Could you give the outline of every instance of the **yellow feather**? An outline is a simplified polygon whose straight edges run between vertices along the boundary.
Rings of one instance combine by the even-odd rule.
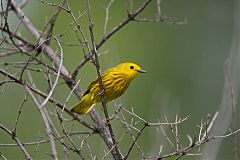
[[[102,74],[102,80],[104,92],[104,96],[106,97],[106,102],[108,102],[117,98],[123,94],[124,94],[130,83],[135,77],[139,75],[139,73],[145,73],[145,71],[143,70],[137,65],[133,63],[122,63],[113,68],[109,69]],[[100,89],[99,86],[98,79],[94,81],[89,85],[80,102],[71,109],[71,111],[80,114],[86,114],[93,108],[95,104],[101,101]]]

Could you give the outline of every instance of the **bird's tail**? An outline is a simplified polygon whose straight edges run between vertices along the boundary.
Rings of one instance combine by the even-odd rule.
[[[71,111],[82,115],[85,114],[87,114],[95,105],[91,99],[91,96],[88,94],[84,96],[81,101],[72,108]]]

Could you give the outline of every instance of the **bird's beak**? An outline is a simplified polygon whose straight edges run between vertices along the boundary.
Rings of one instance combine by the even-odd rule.
[[[146,73],[146,71],[141,69],[140,70],[136,70],[137,72],[142,73]]]

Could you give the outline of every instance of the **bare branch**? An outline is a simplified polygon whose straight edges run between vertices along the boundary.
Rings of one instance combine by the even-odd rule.
[[[40,46],[42,50],[46,53],[50,60],[52,60],[52,61],[56,67],[57,68],[59,68],[60,62],[59,58],[56,55],[49,46],[44,44],[45,40],[41,38],[39,37],[41,37],[37,30],[30,21],[21,9],[17,6],[15,1],[14,0],[10,0],[10,4],[19,18],[22,19],[22,22],[25,26],[38,42],[39,44],[43,44]],[[64,66],[62,66],[60,72],[61,70],[61,74],[65,76],[66,78],[70,79],[69,74],[67,70]]]
[[[104,30],[104,34],[106,34],[107,30],[107,25],[110,18],[109,17],[109,13],[111,6],[114,1],[115,0],[110,0],[106,8],[106,14],[105,19]]]
[[[48,139],[44,140],[40,140],[31,142],[23,142],[22,144],[25,146],[33,145],[37,145],[47,143],[51,141]],[[80,131],[79,132],[75,132],[69,133],[70,136],[83,135],[94,134],[96,133],[88,132],[84,132]],[[0,144],[0,147],[16,147],[19,145],[15,144]],[[57,140],[66,138],[66,135],[64,135],[54,138],[54,140]]]
[[[29,154],[22,143],[16,136],[16,135],[5,127],[0,123],[0,128],[3,130],[12,137],[12,138],[17,144],[20,148],[21,150],[24,154],[26,159],[28,160],[32,160],[31,156]]]
[[[24,81],[19,80],[18,78],[11,74],[5,71],[0,68],[0,74],[1,74],[15,81],[15,83],[17,83],[25,87],[26,86],[32,91],[37,94],[41,96],[42,97],[46,98],[47,96],[47,94],[46,94],[40,90],[36,88],[32,87],[33,86],[28,83]],[[63,110],[67,113],[75,120],[76,120],[86,127],[96,132],[98,131],[93,127],[93,126],[89,124],[81,118],[75,114],[70,111],[69,109],[65,108],[64,107],[64,105],[60,102],[51,98],[49,100],[50,102],[56,104],[59,108],[63,109],[63,108],[65,109]]]
[[[145,0],[143,4],[134,12],[128,14],[128,16],[125,20],[115,27],[109,32],[100,40],[98,44],[96,44],[96,49],[98,50],[106,41],[107,40],[118,31],[131,21],[135,19],[135,17],[143,11],[148,5],[152,0]]]
[[[28,87],[25,87],[26,90],[32,98],[37,106],[39,110],[43,121],[45,126],[46,132],[49,138],[51,147],[52,155],[55,160],[59,159],[58,158],[57,155],[56,146],[54,141],[54,137],[50,127],[49,122],[47,119],[46,115],[43,110],[43,108],[40,103],[42,102],[39,102],[32,92]]]
[[[197,125],[198,132],[192,136],[190,134],[182,135],[183,122],[190,119],[190,116],[182,118],[177,114],[174,120],[169,121],[166,114],[165,120],[149,120],[138,114],[133,108],[128,109],[118,104],[115,111],[110,117],[107,108],[102,81],[100,61],[100,55],[105,54],[105,49],[100,54],[99,49],[115,34],[131,22],[148,22],[158,23],[164,21],[172,25],[179,25],[187,23],[187,18],[179,22],[176,17],[171,20],[162,15],[162,9],[161,0],[157,0],[153,2],[156,16],[152,18],[141,18],[140,15],[153,0],[145,0],[135,4],[141,4],[134,9],[133,8],[135,1],[131,0],[125,0],[127,16],[114,27],[108,31],[108,26],[110,22],[110,11],[116,1],[112,0],[107,1],[105,9],[105,17],[103,29],[103,36],[96,40],[93,11],[90,4],[90,0],[86,0],[86,5],[83,12],[72,7],[70,1],[63,0],[59,3],[54,2],[52,3],[45,0],[37,0],[48,9],[54,9],[50,18],[46,18],[45,26],[38,28],[34,26],[28,17],[23,11],[22,7],[27,4],[27,0],[16,1],[14,0],[1,0],[1,27],[0,47],[1,53],[0,72],[1,78],[0,85],[1,89],[0,93],[4,95],[10,85],[17,84],[27,92],[18,105],[17,115],[14,120],[15,125],[11,131],[0,123],[0,128],[14,139],[17,143],[7,144],[0,144],[0,147],[16,147],[23,152],[25,159],[36,159],[40,151],[38,147],[45,143],[51,147],[49,152],[53,159],[62,159],[61,154],[67,160],[72,159],[72,153],[78,156],[79,159],[91,158],[92,160],[99,159],[107,159],[111,156],[115,160],[136,158],[141,159],[162,159],[171,158],[179,159],[187,157],[200,156],[205,156],[201,152],[202,146],[207,142],[224,138],[231,136],[237,141],[237,136],[240,130],[236,128],[237,117],[233,114],[236,114],[237,89],[234,84],[236,83],[229,69],[225,66],[227,97],[233,103],[228,103],[233,108],[232,112],[234,124],[227,134],[219,133],[212,134],[211,132],[215,127],[219,115],[223,112],[216,112],[212,117],[210,114]],[[102,118],[95,109],[91,110],[89,117],[75,114],[67,108],[73,92],[80,100],[84,92],[79,87],[80,79],[76,81],[77,74],[87,62],[92,63],[95,67],[100,87],[101,98],[104,114]],[[45,128],[46,138],[42,138],[41,134],[37,140],[22,143],[17,137],[23,116],[25,103],[29,100],[35,102],[42,119]],[[77,46],[84,57],[79,62],[70,75],[63,63],[64,55],[63,50],[65,46]],[[147,129],[154,133],[161,134],[163,140],[167,141],[165,145],[161,144],[156,144],[156,153],[146,153],[141,141]],[[62,32],[55,35],[53,31],[58,27],[56,20],[62,18],[59,13],[64,13],[70,21]],[[101,157],[97,157],[96,148],[91,144],[93,135],[100,135],[94,138],[100,138],[105,144],[107,149],[100,147]],[[61,90],[60,85],[67,85],[70,90],[65,99],[59,101],[55,92]],[[34,81],[31,75],[36,73],[40,77],[44,79],[47,87],[34,85],[39,81]],[[27,34],[33,36],[34,40],[25,38],[21,35],[22,27],[26,28]],[[75,42],[64,42],[63,36],[65,39],[70,33],[74,33]],[[14,24],[9,22],[11,13],[15,13],[18,19]],[[24,146],[31,146],[35,148],[30,156]],[[56,40],[57,48],[50,47],[50,41]],[[0,157],[6,160],[9,156],[0,152]],[[235,158],[237,146],[236,142],[233,147]],[[128,139],[128,145],[125,149],[121,148],[125,143]],[[120,125],[114,134],[115,124]],[[73,120],[78,121],[77,126],[73,125]],[[76,128],[85,129],[75,133]],[[91,118],[93,122],[88,123],[87,118]],[[82,22],[88,19],[88,25]],[[188,143],[181,141],[185,138]],[[14,56],[22,58],[16,60]],[[68,123],[72,123],[70,130]],[[48,111],[47,104],[51,106]],[[170,153],[166,150],[170,147]],[[28,80],[25,73],[28,73]],[[57,146],[61,146],[59,151]],[[31,99],[27,98],[30,94]]]
[[[60,74],[60,71],[62,67],[63,57],[63,51],[61,46],[58,40],[57,39],[56,37],[55,40],[56,40],[58,45],[59,45],[61,57],[59,66],[55,82],[54,82],[53,86],[46,99],[40,104],[40,108],[44,107],[52,95],[54,91],[55,87],[56,88]]]
[[[101,94],[101,100],[104,112],[106,119],[107,122],[106,122],[110,132],[111,138],[113,143],[111,147],[113,147],[112,153],[113,157],[115,160],[122,159],[122,156],[117,145],[111,124],[111,122],[109,122],[109,118],[106,103],[106,99],[104,93],[102,81],[100,66],[98,58],[97,50],[96,48],[94,36],[93,29],[93,22],[90,13],[90,4],[89,0],[87,0],[87,4],[88,10],[87,9],[89,24],[89,29],[91,38],[92,46],[92,54],[93,54],[95,58],[94,60],[94,64],[96,68],[98,77],[100,92],[104,94]]]

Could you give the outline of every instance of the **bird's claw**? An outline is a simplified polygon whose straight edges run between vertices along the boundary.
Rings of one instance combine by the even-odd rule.
[[[106,119],[105,123],[106,125],[110,124],[113,118],[110,118]]]

